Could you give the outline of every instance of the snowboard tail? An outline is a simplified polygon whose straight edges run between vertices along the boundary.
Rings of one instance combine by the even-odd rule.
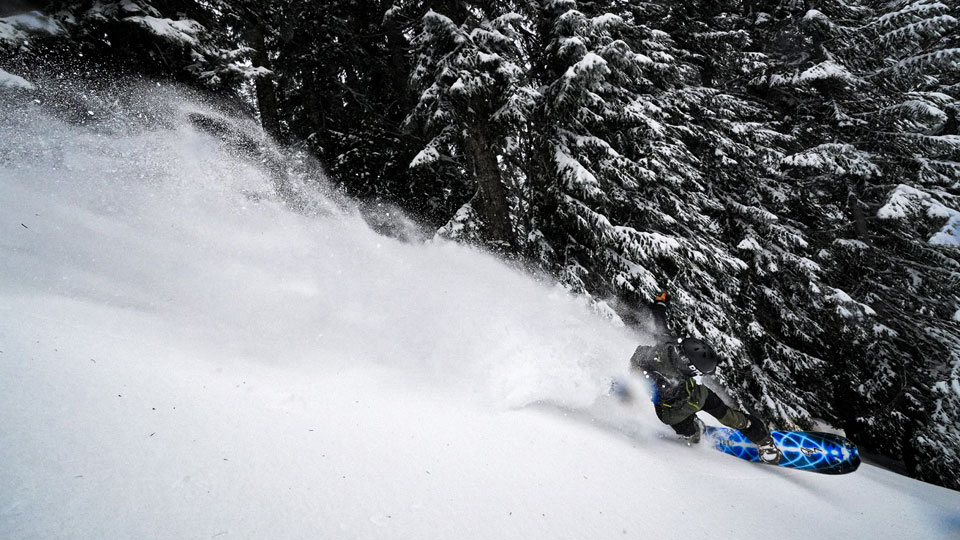
[[[857,447],[849,440],[839,435],[819,432],[787,431],[771,431],[774,441],[783,454],[778,466],[827,474],[846,474],[856,471],[860,464],[860,459]],[[708,426],[704,432],[705,439],[718,450],[748,461],[760,462],[758,451],[755,445],[746,438],[740,431],[724,427]]]

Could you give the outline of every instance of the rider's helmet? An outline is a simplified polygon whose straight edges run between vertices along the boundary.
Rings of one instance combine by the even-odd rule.
[[[687,338],[682,340],[679,347],[680,358],[679,367],[686,375],[696,375],[711,374],[715,372],[718,363],[718,359],[712,348],[705,342],[699,339],[693,338]]]

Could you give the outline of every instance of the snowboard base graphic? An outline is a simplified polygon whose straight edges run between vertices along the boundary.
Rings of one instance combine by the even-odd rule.
[[[855,472],[861,463],[857,447],[849,440],[839,435],[819,432],[785,431],[772,431],[771,435],[783,454],[778,466],[827,474],[845,474]],[[730,428],[709,426],[704,431],[705,442],[726,453],[748,461],[761,462],[757,449],[741,432]]]

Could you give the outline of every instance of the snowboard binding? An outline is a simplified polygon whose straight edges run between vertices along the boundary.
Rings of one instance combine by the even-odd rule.
[[[766,437],[757,443],[757,447],[760,460],[768,464],[778,464],[782,458],[782,453],[778,446],[776,445],[772,436],[768,434]]]

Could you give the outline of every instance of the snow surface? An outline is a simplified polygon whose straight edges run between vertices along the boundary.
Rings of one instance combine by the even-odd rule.
[[[353,209],[314,215],[296,214],[274,199],[267,175],[184,122],[185,111],[206,110],[160,88],[144,98],[165,120],[140,129],[135,114],[116,104],[107,125],[68,125],[31,102],[10,106],[0,125],[0,333],[0,538],[303,539],[332,538],[446,539],[775,538],[956,538],[960,531],[960,493],[925,484],[865,464],[853,475],[835,477],[750,464],[702,447],[689,448],[675,440],[643,400],[625,406],[604,396],[611,376],[623,376],[632,348],[643,339],[596,317],[588,307],[557,288],[514,271],[490,257],[450,243],[406,244],[373,234]]]

